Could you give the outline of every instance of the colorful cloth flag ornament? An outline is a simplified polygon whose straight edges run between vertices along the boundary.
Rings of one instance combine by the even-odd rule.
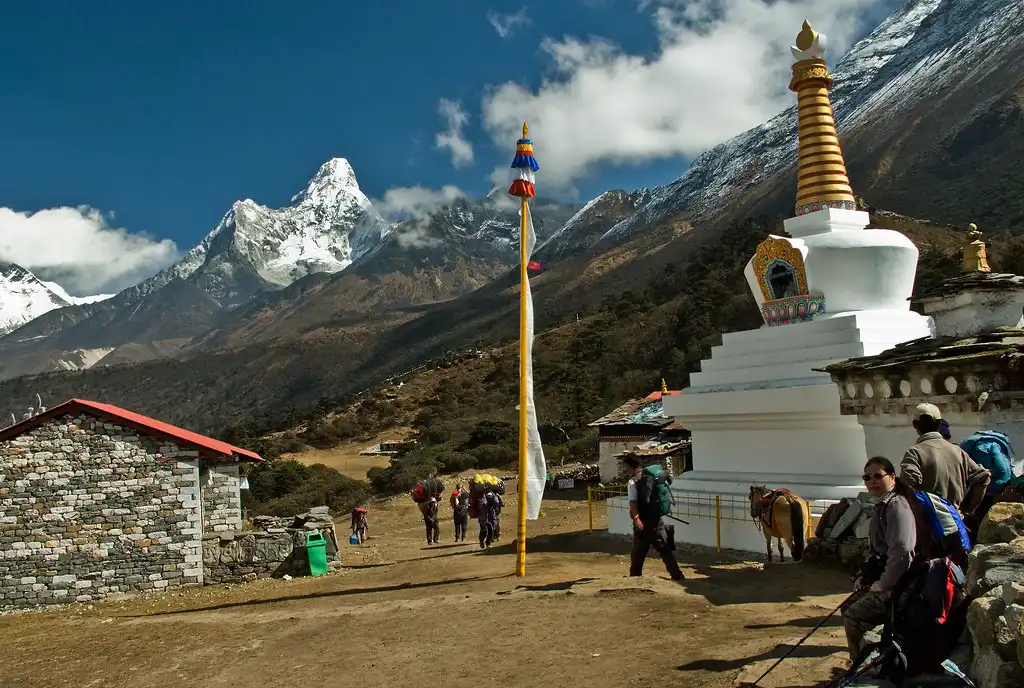
[[[516,154],[511,166],[514,171],[513,181],[509,190],[509,195],[522,198],[533,198],[535,194],[535,174],[540,168],[534,155],[532,142],[528,137],[528,127],[524,123],[523,130],[523,137],[517,141]]]

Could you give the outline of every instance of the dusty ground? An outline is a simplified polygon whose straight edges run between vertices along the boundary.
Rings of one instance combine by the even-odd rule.
[[[369,539],[362,547],[344,545],[345,570],[319,578],[260,582],[0,617],[0,686],[26,688],[82,687],[141,688],[200,685],[205,688],[308,685],[371,688],[391,686],[426,670],[440,682],[454,676],[493,686],[648,686],[729,687],[755,679],[841,600],[850,583],[844,575],[799,564],[768,567],[700,550],[681,553],[687,578],[683,586],[670,582],[658,560],[649,558],[643,579],[628,579],[628,543],[608,534],[586,533],[587,504],[577,495],[546,501],[541,520],[531,523],[526,579],[514,577],[514,507],[505,511],[501,544],[483,552],[475,543],[453,544],[450,523],[443,523],[441,545],[427,547],[418,514],[407,496],[372,507]],[[769,688],[819,685],[841,661],[842,631],[835,617],[759,685]]]

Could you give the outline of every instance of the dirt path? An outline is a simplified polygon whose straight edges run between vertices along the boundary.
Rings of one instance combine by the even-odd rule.
[[[440,681],[457,676],[496,686],[654,686],[733,687],[738,679],[752,680],[841,600],[849,582],[844,575],[799,564],[764,567],[704,551],[686,551],[681,555],[687,579],[682,586],[669,581],[658,559],[649,559],[643,579],[628,579],[628,542],[604,533],[586,533],[587,509],[579,494],[546,501],[542,519],[531,524],[526,579],[514,578],[514,495],[503,519],[503,542],[485,552],[474,543],[453,544],[450,523],[442,523],[442,544],[428,548],[417,511],[407,496],[372,508],[370,538],[362,547],[344,546],[345,569],[329,576],[200,589],[177,594],[0,617],[0,686],[26,688],[66,686],[125,688],[201,685],[207,688],[302,685],[386,687],[426,668]],[[812,686],[828,678],[842,657],[841,627],[836,618],[761,684],[765,688]]]
[[[403,427],[384,432],[369,440],[345,442],[334,448],[321,450],[311,449],[295,454],[284,454],[283,458],[293,459],[308,466],[319,463],[335,469],[344,475],[361,480],[365,479],[368,470],[375,467],[387,467],[390,462],[390,457],[385,455],[363,455],[359,453],[382,442],[405,441],[412,433],[412,429]]]

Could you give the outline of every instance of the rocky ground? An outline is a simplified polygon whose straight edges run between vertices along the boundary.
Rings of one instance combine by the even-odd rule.
[[[688,579],[681,585],[671,583],[657,559],[649,559],[643,579],[628,579],[628,542],[601,532],[588,533],[585,494],[574,490],[546,500],[541,520],[530,523],[527,577],[514,577],[514,493],[503,520],[503,542],[485,552],[473,542],[453,543],[450,523],[444,522],[442,543],[428,547],[413,503],[406,496],[371,507],[369,540],[361,546],[343,546],[344,570],[323,577],[262,581],[0,617],[0,686],[26,688],[68,686],[116,688],[202,685],[206,688],[296,685],[386,687],[425,670],[439,681],[458,676],[479,683],[520,687],[562,685],[603,687],[684,685],[696,688],[730,688],[753,680],[842,600],[851,583],[845,574],[804,564],[762,565],[737,556],[693,549],[679,553]],[[768,688],[822,685],[844,658],[841,622],[837,615],[759,685]],[[594,526],[604,527],[601,512]]]

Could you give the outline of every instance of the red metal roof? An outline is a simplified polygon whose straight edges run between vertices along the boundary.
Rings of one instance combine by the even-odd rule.
[[[121,421],[147,434],[163,437],[177,443],[194,447],[199,450],[230,458],[236,456],[253,461],[263,461],[262,457],[254,452],[120,408],[114,405],[80,399],[71,399],[29,419],[24,420],[0,431],[0,441],[16,437],[50,419],[77,409],[116,421]]]

